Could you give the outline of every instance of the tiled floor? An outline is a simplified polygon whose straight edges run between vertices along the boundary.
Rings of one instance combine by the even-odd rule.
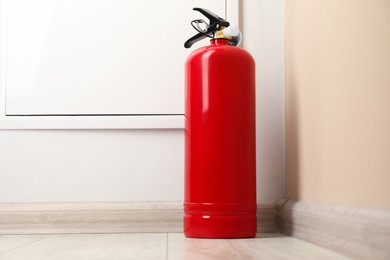
[[[70,259],[74,260],[95,259],[113,260],[132,259],[221,259],[225,260],[232,259],[326,259],[346,259],[345,257],[323,248],[289,237],[279,234],[260,234],[254,239],[218,239],[214,240],[204,239],[187,239],[180,233],[131,233],[127,234],[72,234],[50,235],[0,235],[0,260],[25,260],[50,259],[57,260]]]

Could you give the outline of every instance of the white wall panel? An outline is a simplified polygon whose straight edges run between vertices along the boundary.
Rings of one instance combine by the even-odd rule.
[[[184,137],[183,130],[10,130],[0,130],[0,202],[45,202],[90,201],[176,201],[183,199],[184,171]]]
[[[2,0],[5,4],[5,15],[2,20],[5,24],[6,62],[6,115],[101,114],[184,114],[184,62],[190,51],[183,47],[184,41],[196,33],[190,25],[191,19],[204,18],[201,14],[191,10],[195,5],[207,8],[223,16],[225,12],[225,0],[169,0],[165,1],[155,0],[142,1],[116,0]]]

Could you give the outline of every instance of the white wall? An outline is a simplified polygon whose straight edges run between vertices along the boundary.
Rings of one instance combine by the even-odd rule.
[[[285,145],[284,132],[285,126],[284,79],[284,0],[242,0],[242,23],[244,43],[244,48],[248,50],[254,56],[256,63],[256,76],[257,86],[256,91],[257,143],[257,196],[259,200],[282,197],[285,197]]]
[[[183,196],[183,161],[184,134],[182,130],[1,130],[0,135],[0,202],[93,201],[149,201],[181,200]]]
[[[136,201],[183,200],[184,157],[184,137],[183,130],[0,130],[0,202],[36,202],[91,201]],[[244,47],[250,51],[256,60],[257,70],[257,180],[258,200],[284,197],[285,170],[284,153],[284,86],[283,29],[284,25],[283,0],[242,0]]]

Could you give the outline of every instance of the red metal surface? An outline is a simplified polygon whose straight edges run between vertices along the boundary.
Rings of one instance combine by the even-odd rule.
[[[229,40],[221,39],[211,40],[211,46],[204,47],[194,51],[186,61],[186,77],[185,170],[184,232],[187,237],[208,238],[229,238],[252,237],[256,235],[256,181],[255,128],[255,67],[254,60],[248,52],[240,48],[227,45]]]

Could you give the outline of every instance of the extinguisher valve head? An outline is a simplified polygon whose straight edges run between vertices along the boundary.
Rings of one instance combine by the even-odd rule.
[[[198,8],[193,8],[193,10],[198,11],[208,18],[209,19],[209,23],[208,24],[202,20],[200,19],[194,20],[190,23],[198,32],[199,33],[189,39],[184,44],[185,48],[189,48],[196,42],[208,37],[210,38],[214,38],[215,32],[222,30],[222,29],[230,26],[229,22],[220,17],[206,9]],[[206,25],[206,28],[202,27],[202,26]]]
[[[242,37],[242,35],[240,31],[239,30],[238,26],[234,25],[231,25],[231,26],[227,28],[223,28],[215,33],[214,39],[215,38],[222,38],[230,40],[228,44],[232,46],[237,46],[241,43]]]
[[[238,26],[234,25],[230,25],[232,26],[223,29],[222,31],[223,35],[228,36],[238,36],[240,33]]]

